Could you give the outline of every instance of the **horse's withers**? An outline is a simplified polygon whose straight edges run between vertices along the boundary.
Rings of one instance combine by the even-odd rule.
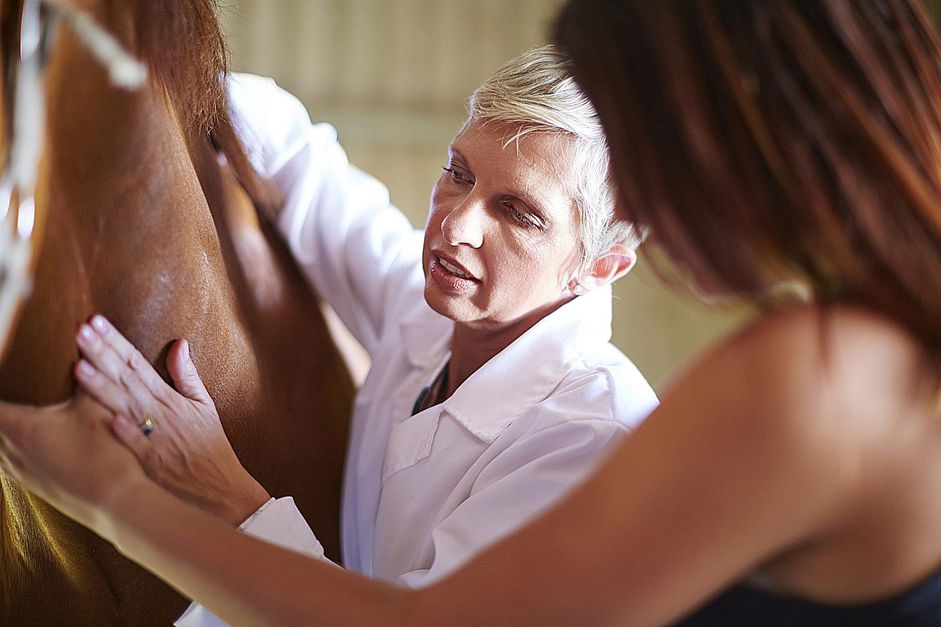
[[[77,356],[74,341],[75,325],[96,310],[106,314],[161,370],[168,343],[181,336],[190,339],[195,361],[218,407],[226,430],[240,459],[273,495],[292,494],[333,557],[337,557],[340,477],[352,387],[308,287],[282,247],[265,233],[247,197],[239,190],[232,173],[221,167],[210,142],[158,71],[140,93],[111,88],[105,72],[67,31],[59,33],[45,80],[48,97],[47,137],[36,201],[44,227],[34,287],[0,369],[0,399],[40,404],[64,400],[74,391],[69,369]],[[0,624],[71,625],[167,625],[185,605],[185,601],[84,530],[0,476],[0,601]],[[84,2],[133,49],[142,26],[139,3]],[[4,38],[9,37],[10,4],[0,0]],[[271,267],[273,274],[259,277],[245,268]]]

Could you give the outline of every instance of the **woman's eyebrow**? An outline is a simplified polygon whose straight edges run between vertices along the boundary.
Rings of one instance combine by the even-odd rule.
[[[448,146],[448,150],[452,157],[456,155],[458,159],[462,161],[465,166],[470,167],[470,163],[466,156],[457,148],[453,145]]]
[[[531,212],[535,214],[542,220],[547,223],[549,222],[548,216],[549,214],[544,208],[542,203],[538,201],[538,199],[523,192],[515,188],[510,188],[508,195],[514,197],[524,204],[528,209]]]
[[[529,212],[535,214],[542,220],[547,223],[549,214],[544,205],[540,200],[538,195],[534,196],[527,191],[508,182],[503,185],[502,196],[511,198],[516,200],[523,204]]]
[[[517,199],[525,205],[532,212],[536,214],[543,220],[548,222],[548,213],[544,208],[542,203],[535,197],[514,186],[507,185],[506,190],[503,194]],[[452,158],[456,157],[467,169],[474,171],[469,160],[460,149],[453,145],[449,145],[448,150]]]

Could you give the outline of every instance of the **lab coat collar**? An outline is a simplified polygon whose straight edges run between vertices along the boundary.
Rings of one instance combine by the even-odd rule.
[[[453,321],[435,312],[423,301],[406,314],[400,326],[406,355],[411,365],[416,368],[426,368],[440,360],[445,353],[449,352],[451,338],[453,334]]]
[[[606,286],[575,298],[541,320],[473,374],[441,405],[425,410],[449,414],[476,437],[488,444],[497,438],[523,411],[546,398],[570,369],[587,354],[593,353],[611,338],[611,287]],[[411,317],[402,322],[402,333],[408,356],[414,366],[424,368],[441,365],[450,349],[451,332],[441,335],[429,332],[427,315]],[[438,316],[439,320],[452,324],[451,320]]]

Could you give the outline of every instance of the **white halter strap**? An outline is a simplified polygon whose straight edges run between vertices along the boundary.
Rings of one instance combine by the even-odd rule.
[[[75,8],[63,0],[38,0],[54,11],[57,17],[63,18],[77,37],[85,44],[98,61],[108,69],[111,82],[116,86],[133,90],[142,86],[147,77],[147,69],[145,65],[129,54],[113,36],[96,23],[90,15]]]
[[[0,177],[0,358],[11,335],[15,314],[22,301],[29,295],[32,285],[30,270],[33,253],[32,237],[35,223],[35,186],[44,139],[45,97],[42,82],[43,49],[44,37],[41,13],[43,5],[49,10],[51,19],[61,19],[88,48],[96,59],[107,67],[112,84],[127,89],[138,89],[148,77],[146,67],[127,52],[114,37],[103,29],[87,14],[76,9],[63,0],[24,0],[21,22],[19,61],[15,66],[9,163]],[[14,195],[17,201],[14,211]]]

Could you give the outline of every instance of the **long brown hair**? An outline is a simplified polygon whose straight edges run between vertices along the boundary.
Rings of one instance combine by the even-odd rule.
[[[556,43],[573,58],[573,73],[595,105],[608,135],[624,217],[650,230],[654,238],[695,273],[730,292],[758,302],[780,280],[804,281],[817,302],[856,302],[900,321],[936,352],[941,346],[941,49],[922,6],[910,1],[852,0],[737,0],[733,2],[694,0],[571,0],[559,16],[555,30]]]

